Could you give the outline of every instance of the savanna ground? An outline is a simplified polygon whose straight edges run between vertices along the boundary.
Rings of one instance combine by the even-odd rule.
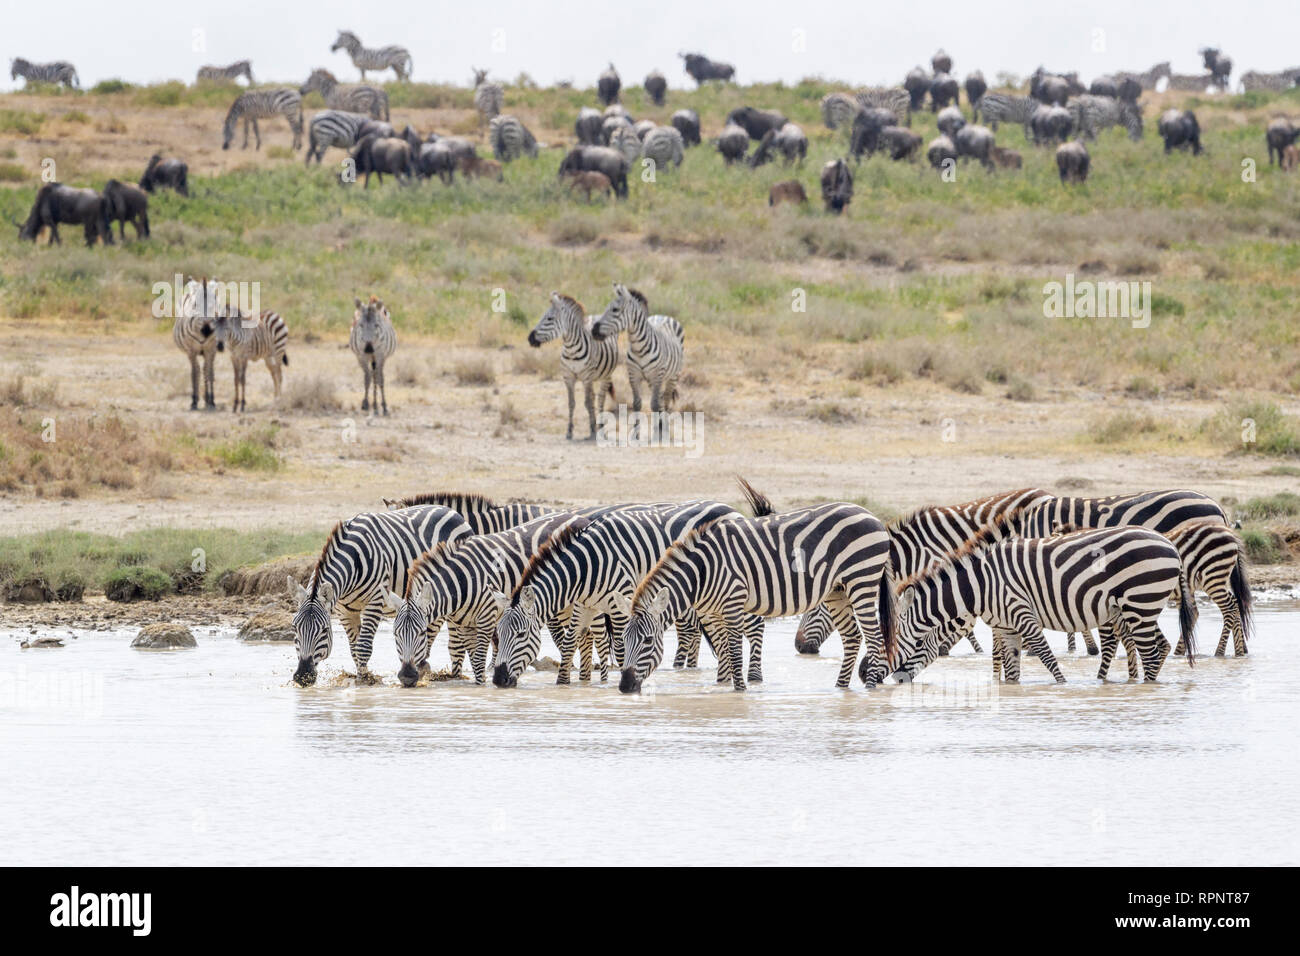
[[[538,157],[509,164],[504,182],[339,185],[340,150],[305,170],[282,119],[263,121],[263,150],[220,149],[220,127],[235,88],[103,84],[86,94],[44,90],[0,96],[0,214],[25,218],[47,159],[63,183],[99,187],[111,176],[134,182],[155,150],[189,162],[192,198],[165,193],[151,198],[152,239],[86,250],[79,227],[64,227],[62,247],[5,240],[0,258],[0,589],[14,597],[93,595],[128,581],[140,594],[219,593],[226,570],[315,549],[334,520],[379,506],[381,496],[444,488],[564,504],[699,497],[739,501],[732,475],[743,474],[782,506],[845,498],[885,515],[1027,485],[1086,495],[1185,486],[1217,496],[1241,522],[1257,581],[1292,584],[1300,535],[1300,326],[1296,319],[1300,178],[1267,165],[1263,128],[1273,114],[1300,115],[1300,94],[1203,97],[1145,94],[1146,137],[1138,143],[1111,129],[1092,145],[1092,179],[1069,190],[1058,183],[1051,152],[1027,145],[1019,128],[1001,128],[998,141],[1024,153],[1024,170],[991,174],[964,165],[950,183],[922,165],[868,159],[856,168],[856,194],[845,216],[765,204],[769,185],[796,176],[814,198],[820,164],[844,152],[845,135],[822,127],[818,102],[835,84],[671,90],[665,107],[651,107],[638,87],[624,92],[632,116],[663,121],[684,105],[699,111],[707,140],[740,103],[780,109],[811,136],[804,167],[726,168],[707,143],[648,183],[634,171],[627,202],[588,205],[570,197],[554,175],[579,107],[595,102],[593,92],[509,86],[506,101],[545,144]],[[523,340],[556,289],[602,311],[617,280],[644,290],[654,311],[675,315],[685,324],[688,366],[678,407],[704,416],[698,448],[619,448],[567,442],[557,343],[532,351]],[[153,286],[179,274],[260,283],[262,306],[282,312],[292,330],[285,393],[276,409],[264,365],[249,369],[249,412],[230,415],[231,366],[218,356],[216,413],[189,412],[189,366],[170,340],[171,319],[152,316]],[[391,308],[402,345],[388,368],[390,417],[375,420],[360,413],[361,373],[345,345],[355,297],[374,293]],[[1043,285],[1066,278],[1152,282],[1152,320],[1044,318]],[[395,126],[479,136],[469,89],[390,84]],[[1155,119],[1170,104],[1197,110],[1207,153],[1162,155]],[[70,621],[91,605],[52,604],[43,614]],[[927,142],[936,133],[928,111],[912,121]],[[629,395],[621,369],[614,381],[620,403]],[[200,548],[206,573],[189,571]],[[580,401],[575,433],[587,433]]]

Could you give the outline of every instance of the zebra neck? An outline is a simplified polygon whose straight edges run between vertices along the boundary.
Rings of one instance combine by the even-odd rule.
[[[639,351],[644,350],[650,340],[650,331],[647,316],[643,313],[638,313],[634,315],[629,315],[628,322],[629,346],[636,345]]]
[[[565,312],[561,328],[561,336],[563,344],[567,346],[577,346],[587,344],[591,337],[585,325],[585,317],[579,311]]]

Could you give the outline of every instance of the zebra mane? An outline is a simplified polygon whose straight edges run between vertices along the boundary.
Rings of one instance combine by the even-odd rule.
[[[563,302],[575,307],[580,310],[584,316],[586,312],[585,306],[577,299],[567,294],[555,292],[556,298]]]
[[[530,557],[524,571],[510,596],[511,605],[516,604],[523,587],[530,584],[543,566],[550,560],[551,556],[565,547],[577,536],[588,529],[595,522],[583,517],[578,517],[566,523],[550,535]]]
[[[432,547],[424,551],[412,564],[408,571],[406,585],[403,596],[406,601],[412,600],[411,590],[419,575],[427,567],[444,560],[457,550],[458,546],[462,543],[462,539],[439,541]],[[469,540],[475,536],[468,536],[464,540]]]
[[[320,581],[320,573],[331,551],[331,546],[336,540],[346,521],[340,520],[333,527],[327,536],[311,576],[312,584],[310,599],[314,602],[317,598]]]
[[[456,492],[435,492],[433,493],[422,493],[390,500],[384,499],[389,508],[403,508],[421,505],[438,505],[451,508],[464,514],[466,510],[475,512],[492,510],[499,506],[493,501],[482,495]]]
[[[633,594],[631,603],[635,609],[643,595],[662,569],[681,551],[689,547],[704,534],[721,522],[727,520],[727,516],[723,515],[696,525],[668,547],[647,574],[638,584]]]
[[[765,495],[758,491],[742,476],[736,475],[736,479],[741,488],[753,516],[757,518],[772,515],[776,513],[775,507]]]
[[[637,289],[632,288],[628,288],[627,291],[630,296],[635,299],[648,311],[648,301],[645,295]]]
[[[911,512],[887,522],[887,528],[892,531],[909,524],[924,514],[939,508],[946,510],[958,511],[981,504],[995,498],[1017,496],[1025,496],[1040,489],[1022,488],[1011,492],[974,499],[957,505],[945,506],[926,505],[917,508]],[[995,529],[1001,529],[1025,511],[1026,505],[1022,503],[1012,507],[1005,508],[993,514],[989,527]],[[1047,491],[1040,494],[1046,495]]]

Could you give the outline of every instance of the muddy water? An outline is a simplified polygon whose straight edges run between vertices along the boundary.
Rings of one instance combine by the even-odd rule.
[[[988,656],[961,650],[928,670],[919,684],[837,693],[838,643],[813,660],[793,654],[791,620],[769,624],[764,684],[742,695],[714,686],[711,670],[660,673],[640,697],[623,696],[611,685],[555,687],[553,674],[530,672],[513,692],[446,682],[408,691],[396,686],[390,631],[382,630],[374,666],[391,684],[357,688],[344,674],[339,641],[317,688],[291,687],[292,647],[241,645],[228,633],[198,629],[198,650],[149,653],[128,648],[130,634],[51,632],[67,640],[61,649],[20,649],[17,633],[0,633],[0,864],[606,862],[699,863],[1297,863],[1300,859],[1299,797],[1300,606],[1264,605],[1248,659],[1170,660],[1156,685],[1129,685],[1120,659],[1107,685],[1095,681],[1096,658],[1065,655],[1063,637],[1051,635],[1070,683],[1059,687],[1031,660],[1021,687],[995,687]],[[1218,635],[1219,616],[1205,607],[1198,633],[1203,646]],[[442,638],[434,665],[446,665]]]

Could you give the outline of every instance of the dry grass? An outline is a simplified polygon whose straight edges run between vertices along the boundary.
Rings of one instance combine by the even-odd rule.
[[[457,385],[462,386],[489,386],[496,383],[496,374],[494,365],[488,357],[472,357],[458,360],[454,365],[451,371]]]

